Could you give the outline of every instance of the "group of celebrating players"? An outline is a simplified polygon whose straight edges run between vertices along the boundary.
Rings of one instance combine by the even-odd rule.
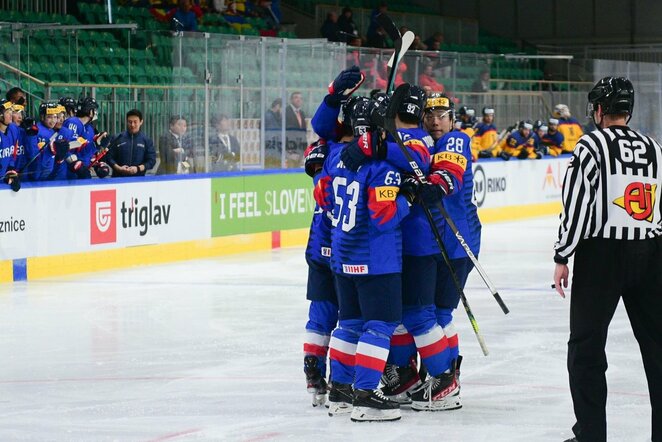
[[[473,265],[440,211],[441,202],[474,254],[479,255],[481,225],[472,199],[473,185],[471,137],[454,127],[454,102],[440,92],[427,96],[421,87],[404,83],[398,87],[392,97],[379,92],[373,98],[352,96],[365,77],[356,66],[338,74],[311,122],[320,139],[306,150],[305,170],[313,179],[316,204],[306,254],[309,269],[307,295],[310,304],[304,347],[304,370],[314,406],[326,404],[330,416],[351,413],[351,421],[387,421],[401,419],[400,407],[405,404],[418,411],[454,410],[461,407],[459,377],[461,358],[452,315]],[[327,385],[327,353],[330,361],[330,373]]]
[[[24,106],[5,99],[0,101],[0,176],[15,192],[20,189],[22,181],[41,181],[92,178],[92,170],[98,178],[109,176],[110,168],[102,159],[107,151],[107,146],[103,148],[106,132],[98,133],[92,123],[97,118],[98,104],[93,97],[82,97],[77,101],[69,97],[63,97],[57,102],[44,101],[39,108],[39,121],[25,115]]]
[[[455,123],[455,128],[467,134],[472,140],[472,158],[474,162],[481,158],[500,158],[507,161],[512,158],[523,159],[540,159],[547,155],[555,157],[564,154],[571,154],[576,143],[583,134],[583,129],[577,119],[573,118],[567,105],[563,104],[557,104],[554,109],[553,115],[546,122],[539,120],[532,122],[528,120],[522,120],[498,133],[494,123],[495,111],[492,107],[482,107],[482,121],[477,121],[474,108],[463,106],[458,111],[458,119]]]

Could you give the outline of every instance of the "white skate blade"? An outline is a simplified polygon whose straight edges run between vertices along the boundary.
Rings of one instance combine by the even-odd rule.
[[[341,402],[328,402],[328,414],[332,417],[338,415],[343,415],[348,414],[352,412],[353,407],[351,403]]]
[[[411,409],[417,411],[443,411],[454,410],[462,408],[461,400],[459,394],[455,394],[457,395],[448,396],[442,399],[430,401],[412,401],[411,405]]]
[[[355,422],[391,421],[393,421],[401,419],[401,413],[399,407],[398,409],[384,410],[367,407],[354,407],[351,414],[351,420]]]

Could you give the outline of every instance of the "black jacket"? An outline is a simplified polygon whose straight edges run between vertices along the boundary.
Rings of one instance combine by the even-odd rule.
[[[109,156],[107,163],[112,166],[116,164],[120,166],[135,166],[144,165],[145,171],[139,172],[138,175],[145,175],[146,171],[154,167],[156,160],[156,152],[152,140],[140,132],[134,135],[130,134],[126,131],[118,135],[110,141],[110,147]]]

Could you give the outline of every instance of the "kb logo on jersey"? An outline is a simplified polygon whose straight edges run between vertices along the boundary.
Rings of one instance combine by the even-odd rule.
[[[655,195],[657,185],[639,182],[629,183],[624,192],[624,196],[615,199],[613,203],[626,210],[629,216],[638,221],[644,221],[652,222],[654,217]]]
[[[116,223],[115,218],[116,194],[116,190],[93,191],[90,194],[90,244],[97,244],[112,243],[116,242]]]

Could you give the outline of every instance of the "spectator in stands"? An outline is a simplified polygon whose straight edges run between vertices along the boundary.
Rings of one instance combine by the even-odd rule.
[[[143,114],[137,109],[132,109],[127,112],[126,117],[126,124],[127,130],[115,136],[110,143],[110,149],[107,156],[107,162],[111,167],[113,172],[112,177],[144,176],[146,172],[154,167],[156,163],[156,152],[152,140],[140,131],[143,123]]]
[[[168,13],[167,18],[171,23],[172,29],[179,32],[183,31],[188,32],[196,32],[198,24],[197,21],[198,17],[192,9],[192,4],[191,0],[179,0],[178,4],[178,8],[172,10]]]
[[[434,76],[432,64],[426,64],[423,71],[419,76],[418,81],[418,85],[422,87],[429,86],[433,92],[437,92],[444,93],[444,87],[441,83],[437,82]]]
[[[282,101],[279,97],[272,102],[270,109],[265,112],[265,130],[280,130],[282,126],[282,115],[281,111],[282,107]]]
[[[6,95],[6,99],[13,104],[25,105],[26,101],[26,95],[24,91],[19,87],[13,87],[7,91]]]
[[[320,31],[322,36],[323,37],[332,42],[347,42],[346,37],[339,34],[338,21],[338,17],[336,12],[330,10],[327,14],[326,19],[323,24]]]
[[[377,20],[377,16],[383,13],[386,13],[388,8],[386,2],[380,2],[379,6],[371,11],[371,15],[370,22],[367,33],[367,46],[371,47],[380,48],[386,48],[386,37],[385,33],[383,29],[379,24]]]
[[[472,85],[472,92],[489,92],[490,88],[490,74],[489,70],[484,70],[480,72],[480,76]]]
[[[225,115],[220,115],[212,117],[213,132],[210,136],[209,143],[209,149],[211,156],[211,171],[226,171],[237,170],[240,157],[240,144],[238,139],[230,133],[230,119]]]
[[[353,13],[350,7],[345,7],[342,11],[341,15],[338,19],[337,24],[339,32],[344,39],[347,43],[351,44],[352,40],[360,36],[356,25],[353,20]]]
[[[358,36],[351,38],[350,39],[348,43],[349,46],[358,47],[364,46],[363,45],[363,40]]]
[[[411,49],[414,50],[419,50],[423,51],[428,49],[427,45],[424,44],[421,39],[420,35],[415,35],[414,41],[412,42]]]
[[[436,32],[430,37],[424,41],[424,43],[428,48],[428,50],[440,50],[441,46],[443,45],[444,39],[444,34],[440,32]]]
[[[307,124],[305,115],[302,110],[303,98],[301,92],[295,91],[290,95],[290,103],[286,108],[286,139],[287,167],[300,167],[304,151],[307,145],[306,133],[307,129]]]
[[[161,157],[161,160],[164,164],[164,169],[166,174],[186,174],[192,172],[191,161],[191,148],[184,136],[187,131],[187,122],[186,118],[180,115],[175,115],[170,118],[169,125],[169,131],[160,137],[158,146]]]

